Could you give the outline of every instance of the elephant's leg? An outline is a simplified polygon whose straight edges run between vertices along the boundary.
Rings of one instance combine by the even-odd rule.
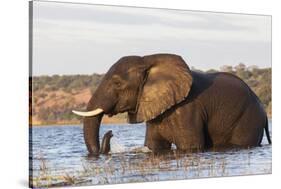
[[[150,140],[146,141],[145,147],[146,146],[151,150],[153,151],[151,152],[157,152],[169,150],[171,149],[171,143],[166,140],[162,139],[164,140]]]
[[[232,145],[240,146],[245,147],[256,146],[260,145],[263,135],[264,129],[266,122],[266,116],[264,112],[259,108],[259,104],[253,104],[247,108],[241,117],[237,122],[232,132],[232,134],[229,142],[231,146]]]
[[[167,122],[166,121],[167,127],[165,128],[169,128],[171,129],[164,133],[167,134],[167,138],[171,138],[171,139],[176,146],[177,150],[182,151],[201,151],[207,146],[208,142],[206,139],[207,133],[205,135],[204,121],[204,117],[202,112],[200,108],[201,106],[195,103],[189,103],[189,106],[186,106],[185,109],[178,109],[170,118]]]
[[[144,145],[148,147],[148,148],[154,152],[164,151],[165,150],[170,150],[171,148],[171,143],[165,139],[158,133],[157,126],[153,125],[151,125],[147,124],[146,130],[145,143]]]
[[[205,146],[204,135],[203,131],[199,132],[191,132],[193,133],[188,132],[184,133],[184,136],[177,138],[175,142],[176,148],[177,150],[181,151],[194,152],[198,152],[204,150]]]

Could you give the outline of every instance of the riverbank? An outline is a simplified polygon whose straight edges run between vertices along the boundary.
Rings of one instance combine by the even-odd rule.
[[[81,120],[69,121],[51,122],[46,122],[32,121],[30,126],[33,127],[33,126],[37,127],[44,126],[55,126],[53,125],[60,126],[75,125],[79,125],[83,124],[82,118]],[[127,119],[118,117],[112,117],[104,116],[104,118],[102,120],[102,124],[115,124],[113,123],[123,124],[127,123]]]

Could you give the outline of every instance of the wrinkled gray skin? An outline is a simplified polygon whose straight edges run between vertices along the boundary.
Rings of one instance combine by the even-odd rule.
[[[266,114],[259,100],[247,84],[237,77],[228,73],[214,73],[208,74],[191,71],[183,59],[179,56],[171,54],[156,54],[142,57],[138,56],[130,56],[124,57],[117,61],[108,71],[90,100],[87,107],[87,112],[101,107],[104,112],[96,116],[88,117],[84,117],[84,137],[89,153],[97,155],[100,151],[99,138],[99,130],[101,120],[104,114],[113,115],[124,112],[128,112],[129,123],[133,123],[146,122],[146,130],[145,145],[154,152],[171,149],[171,143],[175,144],[178,150],[190,150],[197,149],[201,150],[218,147],[248,147],[260,145],[265,129],[269,143],[271,143],[268,131],[268,124]]]

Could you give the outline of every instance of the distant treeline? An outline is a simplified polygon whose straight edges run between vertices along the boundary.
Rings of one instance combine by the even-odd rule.
[[[53,91],[62,90],[68,93],[90,87],[90,88],[93,93],[100,82],[103,76],[103,74],[95,74],[95,73],[91,75],[65,75],[59,76],[61,75],[45,76],[36,76],[32,77],[32,82],[33,92],[40,90],[45,90],[46,92]]]
[[[33,116],[31,117],[33,124],[45,124],[54,123],[52,124],[61,123],[61,124],[68,123],[76,123],[82,121],[70,112],[73,109],[78,109],[82,110],[86,108],[86,105],[91,95],[96,89],[100,82],[103,76],[102,74],[93,74],[91,75],[68,75],[38,76],[32,77],[32,101],[33,107],[30,107]],[[272,104],[271,99],[271,68],[264,68],[262,69],[255,66],[246,67],[243,63],[233,67],[231,66],[223,66],[218,70],[211,69],[204,72],[211,73],[220,71],[229,72],[238,76],[246,82],[252,89],[260,99],[266,110],[269,116],[271,116],[271,108]],[[122,115],[118,117],[125,122],[125,116]],[[192,68],[192,70],[203,72],[203,71]],[[114,121],[116,121],[115,117]]]

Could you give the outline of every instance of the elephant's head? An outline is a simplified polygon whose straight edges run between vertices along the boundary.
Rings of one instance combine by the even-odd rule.
[[[108,114],[110,116],[124,112],[128,112],[129,123],[137,123],[152,120],[174,105],[184,100],[187,96],[190,90],[192,83],[192,77],[189,68],[180,56],[168,54],[159,54],[142,57],[136,56],[131,56],[123,57],[114,64],[105,75],[103,79],[91,98],[87,107],[87,112],[72,111],[80,116],[84,116],[84,139],[90,154],[98,154],[100,146],[99,143],[99,129],[101,120],[104,114]]]

